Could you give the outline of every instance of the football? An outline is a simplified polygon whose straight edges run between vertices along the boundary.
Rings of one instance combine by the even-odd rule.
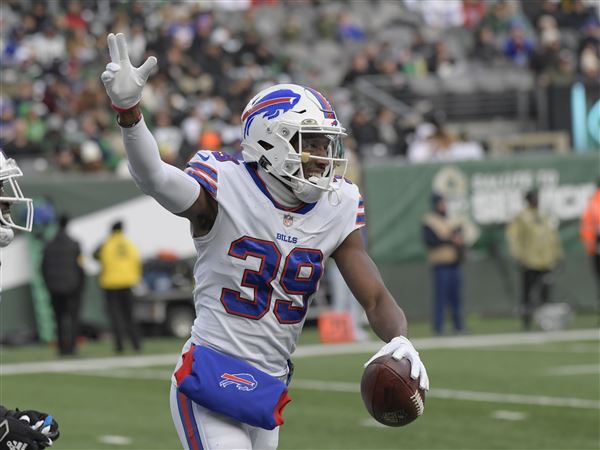
[[[410,376],[410,363],[408,359],[394,360],[391,355],[384,355],[371,362],[365,369],[361,381],[361,395],[366,408],[373,418],[384,425],[396,427],[408,425],[424,413],[425,392],[419,388],[419,380],[413,380]]]

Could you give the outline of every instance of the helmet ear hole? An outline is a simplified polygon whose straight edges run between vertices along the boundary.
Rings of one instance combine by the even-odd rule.
[[[274,146],[271,144],[263,140],[258,140],[257,143],[266,151],[271,150]]]
[[[300,151],[299,146],[299,133],[297,132],[290,138],[289,142],[290,144],[293,148],[295,150],[298,152]]]

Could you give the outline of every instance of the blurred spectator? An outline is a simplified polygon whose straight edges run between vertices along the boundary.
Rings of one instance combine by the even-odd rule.
[[[16,159],[30,158],[42,156],[42,149],[40,144],[35,142],[30,141],[27,135],[28,129],[26,120],[21,119],[15,120],[14,129],[14,137],[4,145],[4,149],[8,155]]]
[[[82,18],[82,9],[81,2],[77,0],[70,0],[67,5],[67,12],[65,15],[65,24],[66,28],[73,30],[81,30],[85,31],[87,27],[86,21]]]
[[[492,4],[482,21],[483,26],[489,27],[494,33],[507,33],[510,27],[511,12],[507,2],[505,1],[499,1]]]
[[[378,142],[379,140],[378,132],[377,128],[369,114],[365,110],[359,109],[354,114],[351,119],[349,126],[350,131],[357,144],[358,152],[361,158],[364,157],[368,147]]]
[[[40,32],[33,35],[28,41],[29,46],[35,56],[36,61],[40,63],[44,68],[48,68],[56,62],[64,59],[66,55],[66,44],[65,37],[57,32],[59,28],[56,24],[48,23],[44,23]]]
[[[471,29],[475,29],[479,24],[485,15],[486,11],[486,3],[481,0],[463,0],[463,4],[462,6],[463,10],[462,13],[464,22],[463,23],[464,27]]]
[[[590,45],[595,48],[597,52],[600,51],[600,24],[597,19],[593,18],[588,19],[583,28],[583,36],[579,42],[578,51],[579,56],[583,50]]]
[[[522,307],[521,314],[524,330],[530,330],[533,314],[538,302],[543,305],[549,301],[551,288],[549,275],[555,269],[562,257],[562,248],[558,232],[551,222],[550,218],[539,210],[537,191],[531,190],[525,196],[526,208],[507,225],[506,234],[510,252],[518,266],[522,277]]]
[[[502,55],[496,43],[496,39],[492,29],[488,26],[482,26],[476,33],[475,42],[472,53],[472,59],[479,60],[485,63],[491,63],[499,59]]]
[[[592,19],[597,21],[598,20],[593,4],[588,6],[583,0],[573,0],[568,2],[563,1],[563,11],[564,13],[562,25],[575,29],[580,29],[585,25],[588,20]],[[596,7],[597,9],[597,2]]]
[[[465,246],[462,228],[447,216],[447,208],[446,199],[438,193],[432,193],[431,198],[431,211],[424,216],[422,223],[422,233],[424,243],[427,249],[427,256],[432,272],[433,303],[432,322],[433,331],[437,335],[444,334],[444,320],[447,308],[451,309],[454,332],[459,333],[464,330],[464,323],[462,307],[462,271],[461,266],[464,258]]]
[[[154,133],[162,159],[169,164],[175,164],[180,163],[179,158],[179,153],[183,140],[183,133],[180,128],[172,125],[170,115],[164,111],[160,111],[155,115],[156,123]]]
[[[383,108],[378,111],[376,123],[379,138],[378,141],[386,146],[388,151],[387,154],[397,156],[399,155],[404,156],[406,152],[406,149],[403,131],[399,125],[397,116],[389,108]]]
[[[427,25],[439,29],[443,29],[462,26],[465,23],[463,2],[460,0],[449,0],[429,2],[425,2],[418,0],[405,0],[405,4],[412,10],[419,11]]]
[[[504,34],[511,31],[514,27],[522,28],[525,33],[528,34],[532,32],[532,27],[527,16],[523,12],[521,8],[521,2],[513,0],[499,0],[492,6],[482,21],[483,24],[491,27],[495,34]]]
[[[541,80],[543,85],[547,80],[548,84],[562,86],[571,86],[574,80],[575,68],[575,63],[573,55],[569,50],[561,50],[560,55],[559,53],[558,67],[550,69],[546,74],[547,78],[545,80]]]
[[[360,42],[365,40],[365,33],[361,26],[355,21],[350,13],[346,11],[340,13],[338,18],[337,29],[337,37],[339,41],[344,42],[349,41]]]
[[[586,252],[590,257],[596,280],[597,292],[597,300],[600,313],[600,177],[596,184],[597,188],[593,195],[590,199],[581,217],[580,228],[580,236]]]
[[[515,25],[510,28],[509,36],[504,44],[504,52],[505,56],[518,66],[528,66],[529,58],[533,51],[534,47],[533,43],[530,39],[526,37],[525,31],[521,25]]]
[[[123,223],[119,220],[112,225],[111,232],[107,239],[94,253],[94,257],[99,260],[101,267],[99,278],[99,283],[105,294],[107,310],[110,321],[114,339],[115,352],[122,353],[124,349],[123,338],[125,334],[129,337],[136,352],[141,351],[141,337],[133,313],[133,297],[131,288],[141,280],[141,262],[138,250],[134,243],[123,234]]]
[[[50,296],[57,327],[58,352],[62,356],[76,354],[76,341],[79,329],[79,314],[81,303],[81,297],[84,285],[85,277],[82,265],[80,244],[68,235],[67,228],[69,221],[68,217],[64,215],[59,218],[59,228],[54,238],[47,243],[44,248],[41,266],[42,275]]]
[[[14,104],[12,100],[4,97],[0,97],[0,144],[5,145],[5,143],[15,138],[15,129],[16,125]]]
[[[346,86],[350,85],[356,81],[356,79],[362,76],[372,74],[371,68],[366,54],[362,53],[358,53],[353,56],[351,66],[344,76],[341,82],[342,86]]]
[[[415,137],[408,147],[408,158],[410,162],[415,163],[479,159],[483,158],[484,154],[482,146],[477,142],[469,140],[465,137],[458,139],[452,136],[443,126],[430,124],[422,124],[415,133]]]
[[[600,57],[598,47],[595,47],[592,43],[588,43],[583,49],[580,55],[580,70],[583,76],[585,81],[597,83],[600,76]]]
[[[457,67],[457,61],[451,54],[445,42],[439,40],[435,45],[433,54],[427,62],[428,69],[430,73],[433,73],[443,78],[446,77],[450,77],[456,75]]]
[[[534,50],[530,59],[530,65],[533,71],[538,75],[547,73],[558,70],[560,63],[561,44],[560,39],[560,33],[557,28],[549,28],[541,33],[541,46]]]

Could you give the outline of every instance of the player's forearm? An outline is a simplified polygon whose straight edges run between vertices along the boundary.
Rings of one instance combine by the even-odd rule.
[[[164,207],[171,212],[180,213],[189,208],[197,198],[200,191],[199,185],[190,177],[180,170],[166,163],[161,160],[157,143],[144,121],[140,113],[136,116],[135,107],[131,110],[119,113],[119,123],[121,127],[123,141],[128,159],[130,173],[138,186],[144,193],[153,197]]]
[[[396,303],[392,296],[386,291],[375,301],[373,307],[365,310],[370,325],[373,330],[383,341],[388,342],[396,336],[408,336],[408,327],[406,317],[402,309]]]

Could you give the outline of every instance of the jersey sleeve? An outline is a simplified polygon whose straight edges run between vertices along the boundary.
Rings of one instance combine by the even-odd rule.
[[[215,199],[217,198],[219,182],[219,174],[217,160],[211,151],[206,151],[202,150],[197,152],[189,161],[184,171],[195,180]]]
[[[352,232],[365,226],[366,224],[365,205],[364,200],[357,186],[348,180],[344,179],[342,189],[342,204],[343,210],[342,214],[343,218],[343,226],[342,231],[338,245],[340,245],[347,237]]]

